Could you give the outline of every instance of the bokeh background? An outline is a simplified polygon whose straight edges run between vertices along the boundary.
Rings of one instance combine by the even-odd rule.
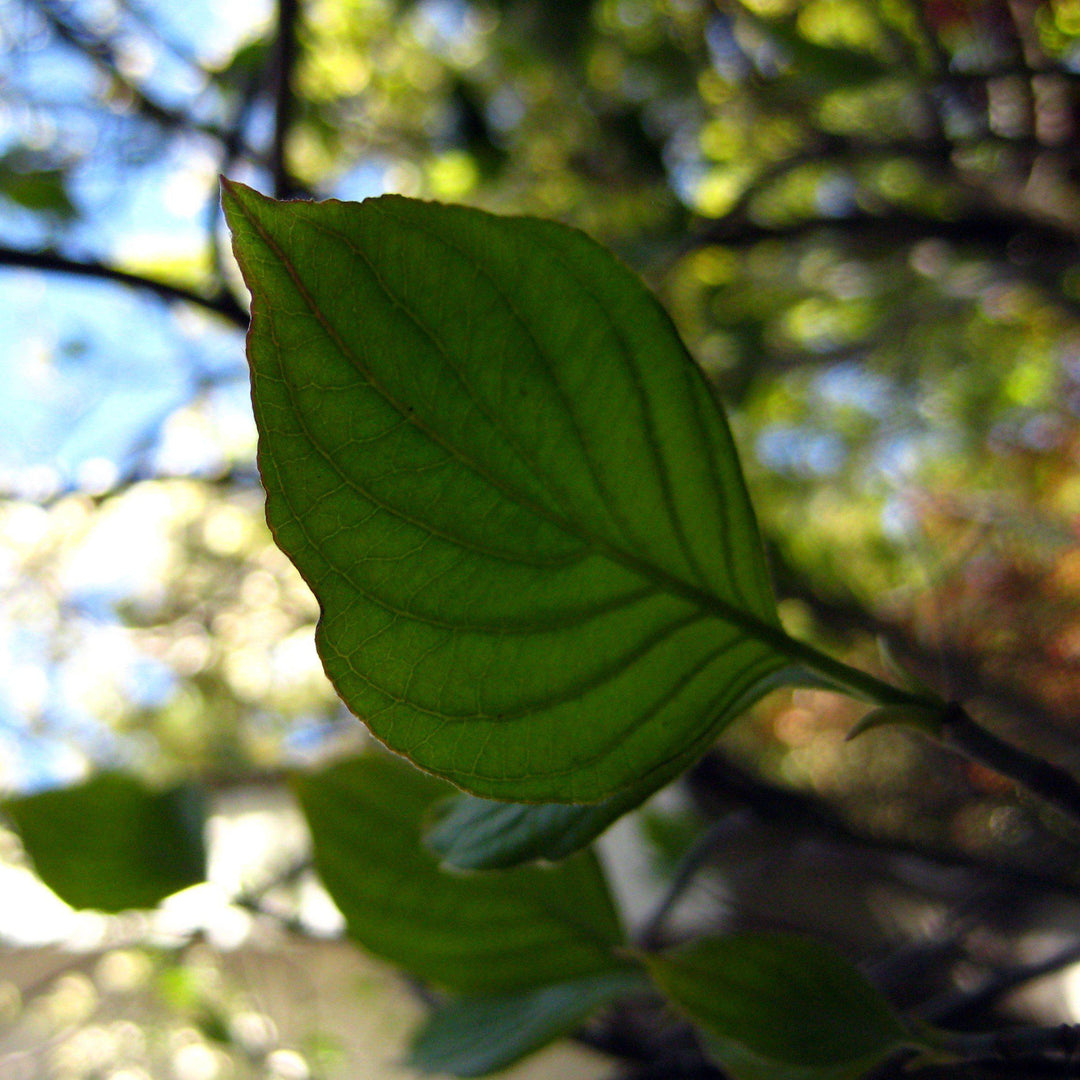
[[[1080,2],[1070,0],[495,0],[0,0],[0,789],[8,796],[76,783],[102,769],[124,768],[152,784],[195,781],[210,794],[211,879],[149,912],[110,916],[71,910],[38,881],[15,833],[0,826],[0,1075],[113,1080],[391,1076],[419,1004],[395,974],[357,953],[307,865],[305,833],[285,784],[287,773],[360,745],[363,731],[336,701],[313,651],[314,602],[264,527],[242,342],[247,310],[217,205],[220,172],[280,196],[361,198],[389,191],[561,219],[609,244],[656,289],[728,408],[768,546],[786,626],[851,661],[884,673],[879,638],[903,669],[967,704],[989,727],[1067,767],[1080,765],[1080,142]],[[689,783],[619,830],[606,851],[632,917],[705,819],[735,821],[694,904],[735,922],[813,929],[839,940],[900,998],[929,1006],[1004,980],[988,1003],[1043,1019],[1080,1019],[1080,975],[1075,971],[1077,850],[1071,830],[997,778],[899,730],[843,741],[859,708],[827,693],[775,694],[731,730]],[[610,1076],[609,1061],[562,1048],[535,1068]],[[1058,975],[1009,1000],[1008,974],[1045,961]]]

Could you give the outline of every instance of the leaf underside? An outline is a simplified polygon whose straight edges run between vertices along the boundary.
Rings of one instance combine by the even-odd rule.
[[[359,203],[276,203],[236,183],[225,183],[223,203],[253,302],[248,348],[268,519],[278,543],[300,569],[322,605],[317,642],[326,671],[346,704],[392,749],[476,795],[530,802],[597,802],[659,773],[732,719],[766,679],[788,663],[753,513],[725,418],[661,307],[635,276],[584,234],[557,224],[387,196]]]
[[[422,1072],[448,1074],[460,1077],[476,1077],[502,1070],[571,1031],[600,1007],[648,987],[639,972],[627,971],[586,977],[513,995],[460,999],[436,1009],[413,1037],[406,1065]]]
[[[554,803],[528,804],[494,801],[466,794],[455,795],[436,808],[424,842],[446,866],[464,870],[496,870],[533,860],[556,861],[567,857],[599,836],[612,822],[640,805],[697,761],[712,741],[708,733],[701,743],[688,745],[683,754],[652,774],[601,802],[583,805]],[[813,685],[813,680],[797,668],[782,668],[756,685],[745,703],[732,707],[733,715],[750,705],[758,696],[779,685]]]
[[[451,792],[449,786],[381,752],[344,761],[319,772],[296,777],[294,785],[312,834],[316,869],[332,898],[345,917],[350,936],[371,951],[405,968],[412,974],[466,994],[501,994],[600,973],[623,971],[627,965],[613,953],[624,937],[600,867],[591,852],[584,852],[551,869],[525,866],[496,875],[463,875],[444,872],[420,843],[421,824],[431,805]]]

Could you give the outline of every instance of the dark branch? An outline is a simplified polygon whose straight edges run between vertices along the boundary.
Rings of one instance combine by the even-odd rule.
[[[709,818],[728,812],[732,806],[747,807],[761,822],[778,824],[793,836],[800,832],[817,834],[837,844],[890,857],[905,856],[928,864],[963,869],[980,876],[1039,892],[1072,893],[1076,885],[1064,874],[1059,876],[990,858],[936,848],[902,839],[867,833],[850,824],[824,801],[806,793],[781,787],[743,769],[713,749],[687,772],[685,779],[695,802]]]
[[[893,247],[931,237],[964,245],[990,247],[1003,252],[1020,237],[1029,242],[1033,249],[1075,256],[1080,245],[1080,237],[1067,229],[1017,214],[988,212],[947,219],[942,219],[905,212],[893,212],[879,215],[866,214],[832,219],[815,219],[784,225],[768,225],[744,219],[723,218],[709,224],[687,240],[687,247],[691,249],[710,243],[742,247],[768,240],[797,240],[819,232],[835,231],[849,237],[885,243]]]
[[[300,0],[278,0],[277,38],[274,62],[275,92],[275,119],[271,160],[274,193],[277,198],[287,198],[297,195],[297,190],[290,173],[287,160],[287,147],[295,101],[292,88],[292,78],[298,51],[297,32],[300,13]]]
[[[73,260],[52,251],[33,252],[23,251],[0,245],[0,266],[27,268],[48,272],[94,278],[117,282],[132,287],[152,292],[166,300],[185,302],[215,313],[240,328],[247,328],[248,315],[232,296],[225,291],[209,296],[161,281],[121,270],[107,264],[91,260],[85,261]]]
[[[38,0],[37,7],[60,39],[86,56],[107,75],[113,84],[127,94],[141,116],[168,130],[183,130],[198,131],[224,142],[230,134],[214,123],[199,121],[184,111],[175,109],[158,101],[136,83],[122,75],[119,69],[115,50],[111,43],[99,37],[73,20],[69,11],[65,9],[63,16],[51,0]],[[264,157],[244,145],[244,153],[255,161],[263,161]]]
[[[976,763],[983,765],[1014,781],[1076,823],[1080,825],[1080,783],[1069,773],[1055,765],[1020,748],[1007,743],[976,723],[959,704],[953,704],[949,709],[941,737],[944,745],[958,751]]]
[[[993,1005],[999,1000],[1019,987],[1062,970],[1080,960],[1080,943],[1074,942],[1043,960],[1008,968],[993,974],[982,984],[969,991],[952,991],[928,1002],[917,1010],[918,1019],[935,1024],[947,1024],[956,1023]]]

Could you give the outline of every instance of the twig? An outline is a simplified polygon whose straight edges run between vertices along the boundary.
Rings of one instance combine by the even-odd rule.
[[[883,619],[851,600],[822,595],[812,589],[799,570],[785,557],[775,538],[770,538],[769,557],[782,596],[796,598],[810,609],[817,623],[846,632],[866,634],[875,639],[884,638],[897,650],[900,659],[913,667],[916,674],[943,668],[948,671],[951,694],[960,698],[993,701],[996,712],[1018,720],[1027,720],[1040,727],[1061,730],[1065,725],[1066,718],[1048,709],[1032,697],[1006,682],[980,670],[979,657],[972,651],[949,643],[929,650],[904,625]]]
[[[1080,1047],[1080,1026],[1064,1024],[1053,1027],[1032,1027],[990,1032],[968,1033],[948,1033],[943,1040],[947,1050],[970,1060],[985,1058],[1013,1058],[1032,1055],[1061,1054],[1072,1057]]]
[[[1059,767],[1020,748],[1007,743],[976,723],[959,703],[950,703],[944,718],[941,739],[944,745],[1016,782],[1045,801],[1074,822],[1080,825],[1080,783],[1069,773]]]
[[[879,853],[887,857],[908,857],[932,865],[958,868],[1037,891],[1073,894],[1076,883],[1046,873],[957,852],[931,849],[905,840],[885,838],[860,832],[841,818],[828,804],[811,795],[781,787],[741,769],[714,750],[709,753],[688,772],[686,778],[695,800],[712,816],[718,799],[746,806],[765,823],[779,823],[792,834],[798,831],[822,834],[837,843]]]
[[[275,920],[285,929],[301,937],[312,937],[312,933],[299,916],[276,911],[266,905],[265,898],[270,891],[296,883],[312,866],[311,858],[305,855],[291,863],[270,880],[262,884],[256,889],[246,889],[231,900],[232,904],[253,914],[266,916]]]
[[[56,273],[88,277],[112,281],[152,292],[169,301],[180,301],[198,306],[221,316],[238,327],[246,328],[249,320],[247,314],[229,293],[222,291],[213,296],[203,295],[188,289],[141,275],[128,272],[95,260],[74,260],[53,251],[29,252],[0,245],[0,266],[21,267]]]
[[[1019,987],[1059,971],[1080,960],[1080,942],[1074,942],[1043,960],[1013,967],[995,973],[981,985],[970,991],[953,991],[932,999],[916,1009],[915,1014],[921,1020],[937,1024],[954,1022],[963,1015],[986,1008]]]
[[[1033,244],[1045,250],[1074,254],[1080,240],[1071,230],[1009,213],[987,212],[945,219],[905,212],[893,212],[879,215],[859,214],[825,220],[816,218],[797,223],[772,226],[747,220],[735,221],[723,218],[710,223],[700,232],[686,240],[687,250],[713,243],[741,247],[767,240],[794,240],[819,232],[839,231],[849,238],[879,239],[893,246],[913,243],[928,236],[951,241],[963,246],[1004,248],[1019,235],[1029,236]]]
[[[200,122],[187,113],[173,108],[158,101],[137,84],[120,73],[114,48],[109,42],[98,37],[72,19],[66,10],[62,16],[50,0],[37,0],[36,6],[60,39],[85,55],[108,76],[115,86],[122,88],[144,117],[167,129],[197,131],[223,141],[228,134],[213,122]],[[243,151],[255,161],[263,161],[263,156],[245,146]]]
[[[287,160],[287,147],[294,104],[292,88],[292,76],[297,56],[297,25],[300,14],[300,0],[278,0],[277,37],[275,53],[275,118],[271,156],[271,167],[275,197],[281,199],[288,198],[296,194],[296,188],[289,171]]]

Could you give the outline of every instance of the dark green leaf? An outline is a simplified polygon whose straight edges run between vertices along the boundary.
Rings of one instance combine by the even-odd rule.
[[[406,1065],[424,1073],[443,1073],[461,1077],[482,1076],[503,1069],[577,1028],[595,1010],[647,987],[639,972],[625,971],[588,977],[512,995],[457,1000],[436,1009],[413,1037]]]
[[[627,967],[612,951],[622,942],[621,929],[600,868],[591,853],[583,853],[553,868],[523,867],[496,875],[465,875],[443,871],[420,843],[421,822],[433,802],[446,797],[450,787],[397,760],[380,753],[346,761],[319,773],[298,778],[296,786],[313,838],[316,866],[327,889],[346,918],[350,935],[364,946],[421,977],[469,994],[503,993]]]
[[[642,801],[633,789],[598,804],[577,805],[561,804],[522,804],[499,802],[468,795],[455,796],[435,808],[433,823],[425,836],[425,843],[446,866],[464,870],[485,870],[500,869],[534,860],[559,860],[586,845],[618,817]]]
[[[309,582],[323,607],[317,638],[324,666],[344,700],[388,746],[476,795],[538,802],[596,802],[665,774],[673,761],[728,723],[788,661],[752,509],[724,415],[663,311],[637,278],[585,235],[552,222],[494,215],[389,196],[360,203],[278,203],[227,182],[223,202],[254,305],[248,348],[268,517],[276,538]]]
[[[769,1077],[781,1080],[798,1077],[834,1080],[863,1073],[889,1053],[912,1044],[908,1033],[879,992],[850,964],[820,943],[794,935],[763,933],[705,939],[681,949],[647,958],[648,967],[661,989],[704,1029],[718,1058],[739,1080]]]
[[[205,880],[204,811],[200,795],[187,785],[164,792],[151,792],[127,774],[103,773],[80,785],[5,800],[1,807],[14,824],[40,878],[58,895],[75,908],[93,908],[108,912],[151,907],[170,894]]]

